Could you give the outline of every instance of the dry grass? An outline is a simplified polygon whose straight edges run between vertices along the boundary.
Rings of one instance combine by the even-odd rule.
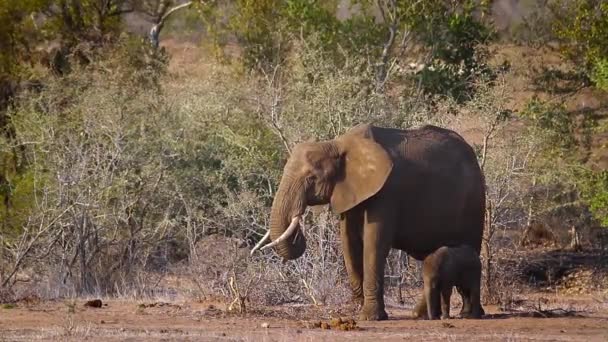
[[[59,218],[59,225],[43,230],[57,215],[52,198],[45,198],[36,229],[43,235],[25,235],[22,248],[14,251],[17,258],[31,240],[34,252],[19,269],[13,291],[0,292],[0,301],[33,308],[48,298],[130,299],[125,322],[166,315],[200,322],[211,318],[231,323],[243,318],[254,320],[238,338],[307,339],[337,337],[309,330],[301,336],[295,331],[271,333],[257,330],[258,319],[331,319],[335,314],[356,315],[357,307],[347,305],[350,294],[334,217],[326,210],[306,215],[309,248],[303,258],[283,264],[272,251],[249,257],[248,252],[267,227],[268,208],[283,162],[284,147],[308,138],[324,138],[341,132],[353,122],[369,120],[404,126],[421,122],[433,122],[457,129],[478,149],[491,129],[496,129],[490,139],[486,173],[490,199],[496,212],[490,244],[494,257],[490,262],[497,299],[504,310],[555,310],[604,312],[607,300],[596,292],[606,288],[606,277],[591,268],[595,261],[581,263],[559,256],[544,257],[517,251],[517,243],[527,215],[529,178],[525,162],[536,146],[522,133],[522,121],[514,120],[492,127],[496,113],[504,109],[518,110],[537,90],[526,87],[532,82],[527,65],[517,65],[501,85],[464,107],[441,102],[431,109],[420,105],[415,113],[394,98],[345,96],[344,89],[359,88],[348,69],[337,72],[326,82],[304,87],[307,69],[296,75],[301,82],[287,82],[270,74],[263,78],[245,77],[231,66],[215,63],[202,49],[192,44],[166,40],[165,45],[173,55],[167,76],[162,78],[163,94],[137,92],[137,96],[122,94],[122,83],[106,85],[103,72],[91,81],[87,75],[73,80],[94,83],[82,99],[65,96],[72,109],[68,112],[53,95],[65,93],[64,84],[57,80],[40,100],[58,113],[83,113],[87,132],[98,135],[98,149],[82,144],[51,151],[60,175],[67,177],[73,173],[102,175],[96,168],[102,167],[104,186],[95,178],[56,188],[58,194],[88,201],[89,206],[67,207],[69,216]],[[122,323],[111,326],[82,318],[82,308],[76,304],[61,322],[55,322],[31,338],[78,339],[101,336],[110,339],[135,338],[222,339],[229,329],[221,325],[208,334],[179,320],[170,326],[134,328]],[[421,283],[417,263],[391,252],[386,273],[386,303],[403,319],[420,296]],[[535,52],[505,45],[495,59],[509,58],[536,65],[563,63],[550,52]],[[467,333],[449,333],[450,328],[427,326],[429,331],[381,332],[377,337],[410,337],[441,340],[460,339]],[[482,339],[518,340],[525,337],[521,331],[476,334]],[[123,135],[139,132],[151,131],[127,154]],[[529,290],[560,297],[554,302],[540,302],[527,298]],[[601,299],[581,304],[567,295],[587,295],[592,292]],[[432,115],[431,110],[442,112],[457,108],[461,116]],[[128,116],[114,110],[116,93],[124,96],[120,107]],[[144,183],[137,191],[122,185],[135,183],[135,177]],[[108,197],[108,190],[116,187],[121,201]],[[113,173],[112,168],[122,159],[124,173]],[[73,239],[62,245],[48,243],[59,237]],[[146,165],[136,177],[130,173],[134,165]],[[28,140],[37,141],[36,131],[26,130]],[[78,168],[66,163],[64,157],[80,161]],[[64,146],[49,139],[46,146],[55,149]],[[65,141],[72,142],[80,138],[67,132]],[[220,168],[208,160],[221,158]],[[45,255],[48,244],[57,248]],[[295,329],[293,322],[279,324]],[[24,332],[7,332],[9,338]],[[142,118],[141,112],[155,114]],[[89,281],[87,292],[81,288]],[[70,259],[84,261],[84,266]]]

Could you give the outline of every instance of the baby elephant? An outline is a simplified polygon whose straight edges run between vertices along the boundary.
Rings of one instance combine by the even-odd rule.
[[[463,305],[461,313],[462,317],[479,319],[483,313],[480,302],[481,263],[477,251],[469,246],[463,245],[455,247],[442,246],[426,257],[423,264],[424,295],[426,302],[427,315],[431,319],[438,319],[441,314],[442,319],[449,318],[450,300],[453,286],[456,286],[462,297]]]

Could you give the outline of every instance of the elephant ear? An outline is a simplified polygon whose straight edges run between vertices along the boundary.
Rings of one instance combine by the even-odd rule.
[[[342,156],[340,171],[331,198],[331,207],[334,212],[340,214],[354,207],[377,193],[384,185],[393,167],[392,161],[386,150],[374,140],[372,129],[371,125],[358,125],[344,135],[335,139]]]

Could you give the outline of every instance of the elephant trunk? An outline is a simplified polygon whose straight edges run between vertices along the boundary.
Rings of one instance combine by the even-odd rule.
[[[304,253],[306,246],[306,241],[300,226],[299,220],[304,211],[306,204],[305,205],[303,185],[300,185],[290,177],[287,171],[284,174],[273,202],[270,218],[270,237],[273,242],[269,246],[274,246],[278,254],[285,259],[290,260],[298,258]]]

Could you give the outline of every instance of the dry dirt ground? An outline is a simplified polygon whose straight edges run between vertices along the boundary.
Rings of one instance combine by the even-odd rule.
[[[397,340],[453,341],[608,341],[608,302],[591,297],[584,298],[580,297],[550,299],[544,298],[539,311],[532,308],[534,304],[507,312],[500,311],[496,306],[485,306],[488,315],[481,320],[454,319],[439,321],[423,321],[410,319],[410,309],[394,306],[388,307],[390,320],[381,322],[357,322],[357,330],[343,331],[334,328],[327,330],[318,327],[319,321],[330,322],[329,316],[339,316],[327,307],[295,306],[271,307],[256,310],[245,315],[227,314],[220,304],[207,303],[181,302],[106,300],[101,308],[84,307],[85,300],[39,302],[34,300],[17,302],[12,308],[5,305],[0,311],[0,341],[62,340],[147,341],[155,340],[172,341],[176,340],[215,341],[389,341]],[[353,317],[354,307],[340,309],[339,317]]]

